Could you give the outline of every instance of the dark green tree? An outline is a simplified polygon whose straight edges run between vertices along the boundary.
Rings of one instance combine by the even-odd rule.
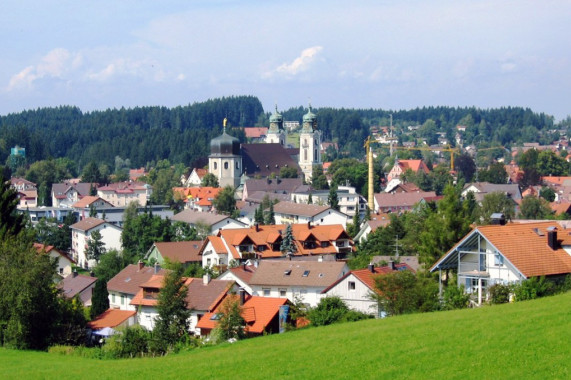
[[[494,213],[503,213],[507,221],[514,218],[515,214],[515,205],[514,201],[510,198],[503,192],[493,192],[485,195],[482,201],[482,205],[479,211],[480,223],[485,224],[489,224],[491,221],[491,215]]]
[[[112,249],[107,252],[101,255],[98,265],[94,269],[96,277],[100,280],[106,283],[112,278],[120,272],[128,263],[125,263],[123,259],[117,250]]]
[[[155,351],[162,353],[168,352],[176,343],[188,336],[190,311],[186,300],[187,294],[187,286],[184,284],[185,280],[182,276],[183,270],[182,265],[173,265],[172,271],[165,276],[163,286],[160,290],[158,298],[157,307],[158,316],[155,320],[155,325],[153,332],[156,344]]]
[[[96,162],[94,161],[90,161],[85,167],[82,173],[81,177],[81,181],[85,183],[104,183],[103,178],[98,166]]]
[[[323,171],[323,167],[320,165],[315,165],[312,169],[312,174],[311,185],[313,189],[318,190],[328,189],[328,184],[327,179]]]
[[[100,258],[106,251],[104,242],[102,240],[102,236],[99,230],[96,230],[91,233],[90,238],[87,244],[86,256],[90,260],[95,260],[98,262]]]
[[[216,209],[219,213],[223,213],[229,215],[231,215],[236,209],[236,201],[234,197],[234,188],[228,185],[221,190],[213,200],[213,204]]]
[[[347,225],[347,231],[349,235],[353,238],[357,235],[360,230],[360,225],[361,225],[359,213],[359,204],[358,201],[355,207],[355,213],[352,219],[352,223]]]
[[[508,177],[507,171],[506,173],[505,166],[501,163],[493,163],[487,168],[489,169],[481,170],[478,174],[478,181],[483,182],[487,182],[495,184],[506,184]]]
[[[254,218],[255,223],[262,225],[264,224],[264,212],[262,208],[262,207],[261,203],[257,209],[256,207]]]
[[[272,202],[269,207],[268,211],[265,216],[264,221],[266,225],[275,225],[275,216],[273,204]]]
[[[219,183],[218,179],[215,175],[211,173],[206,173],[203,177],[201,181],[201,186],[204,187],[219,187]]]
[[[298,178],[298,174],[297,170],[293,167],[282,167],[280,168],[279,177],[284,178]]]
[[[297,252],[297,248],[295,244],[295,240],[293,234],[293,230],[291,224],[287,224],[282,241],[280,246],[280,250],[284,256],[289,254],[293,255]]]
[[[554,215],[550,207],[548,202],[542,198],[537,198],[532,196],[528,196],[523,198],[520,208],[520,217],[524,219],[548,219]]]
[[[556,194],[555,193],[550,187],[542,187],[539,194],[541,198],[542,198],[548,201],[548,202],[552,202],[555,201]]]
[[[236,339],[240,340],[246,338],[245,326],[245,322],[241,314],[240,300],[235,297],[226,297],[221,306],[219,312],[221,315],[216,328],[219,332],[219,337],[223,340]]]
[[[90,311],[90,316],[92,319],[101,314],[109,308],[109,303],[107,287],[107,283],[102,279],[98,279],[95,284],[92,295],[92,303]]]
[[[472,157],[467,154],[460,154],[455,158],[454,167],[466,182],[471,182],[474,175],[476,171],[476,165]]]
[[[337,192],[337,187],[333,185],[330,189],[328,197],[328,203],[332,209],[339,210],[339,200]]]
[[[0,240],[3,240],[10,236],[17,236],[24,228],[25,224],[24,219],[24,215],[17,213],[17,206],[19,202],[17,193],[10,185],[9,181],[4,177],[2,168],[0,166]]]

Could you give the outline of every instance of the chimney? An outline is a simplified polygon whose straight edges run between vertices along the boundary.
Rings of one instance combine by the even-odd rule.
[[[155,263],[154,268],[154,274],[158,274],[158,272],[159,272],[161,268],[159,264],[157,263]]]
[[[210,275],[208,274],[204,274],[203,277],[203,285],[208,285],[211,279]]]
[[[320,255],[318,258],[318,262],[323,262],[323,255]]]
[[[259,224],[257,223],[255,223],[255,231],[258,232],[259,232]]]
[[[144,263],[140,260],[138,262],[138,271],[141,271],[144,267]]]
[[[369,263],[368,268],[368,269],[371,273],[375,273],[374,265],[373,263]]]
[[[557,245],[557,231],[555,230],[548,230],[547,233],[547,239],[549,247],[553,250],[555,250],[558,248]]]
[[[388,263],[389,268],[394,271],[395,269],[396,271],[396,266],[394,261],[392,260],[391,259]]]
[[[73,278],[77,277],[78,275],[77,269],[74,269],[72,273]]]
[[[95,275],[94,271],[90,271],[90,277],[95,277]]]
[[[243,306],[245,302],[245,299],[246,293],[244,288],[240,287],[239,289],[240,305],[241,306]]]
[[[254,261],[254,267],[257,268],[258,268],[259,263],[257,259],[255,260]]]
[[[311,222],[309,221],[308,220],[307,225],[308,229],[311,229]]]

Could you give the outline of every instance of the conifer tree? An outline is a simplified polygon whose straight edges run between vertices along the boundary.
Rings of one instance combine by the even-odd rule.
[[[109,303],[107,287],[105,280],[101,279],[98,279],[93,289],[92,298],[92,305],[90,311],[90,316],[92,319],[104,312],[109,308]]]
[[[271,203],[269,207],[269,210],[266,215],[265,221],[265,225],[275,225],[275,216],[274,212],[273,203]]]
[[[291,224],[287,224],[287,225],[282,242],[280,246],[280,250],[284,256],[290,254],[294,255],[296,251],[297,253],[297,248],[295,244],[295,241]]]

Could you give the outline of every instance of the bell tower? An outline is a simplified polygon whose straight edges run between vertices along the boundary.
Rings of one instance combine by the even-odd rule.
[[[311,105],[309,105],[308,113],[303,116],[303,123],[300,135],[300,143],[299,164],[305,176],[305,180],[309,182],[312,176],[313,166],[322,165],[320,148],[321,140],[321,133],[317,128],[317,117],[311,110]]]
[[[283,126],[283,115],[279,114],[277,108],[277,104],[275,108],[275,113],[270,116],[270,126],[266,138],[266,143],[278,143],[285,147],[286,143],[286,135]]]
[[[240,144],[238,139],[227,134],[226,129],[227,119],[225,118],[223,122],[223,134],[211,140],[210,147],[211,153],[209,156],[209,172],[215,175],[218,179],[220,187],[224,187],[229,185],[235,188],[240,185],[240,177],[242,173],[242,162],[240,150]]]

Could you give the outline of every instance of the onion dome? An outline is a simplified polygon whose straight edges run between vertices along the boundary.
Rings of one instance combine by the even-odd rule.
[[[313,130],[317,128],[317,117],[311,110],[311,106],[310,104],[308,112],[303,116],[303,129],[306,130]]]
[[[224,131],[222,135],[215,138],[211,140],[210,145],[210,150],[212,155],[228,154],[235,155],[240,155],[240,143],[238,139],[226,133],[226,118],[224,124]]]

